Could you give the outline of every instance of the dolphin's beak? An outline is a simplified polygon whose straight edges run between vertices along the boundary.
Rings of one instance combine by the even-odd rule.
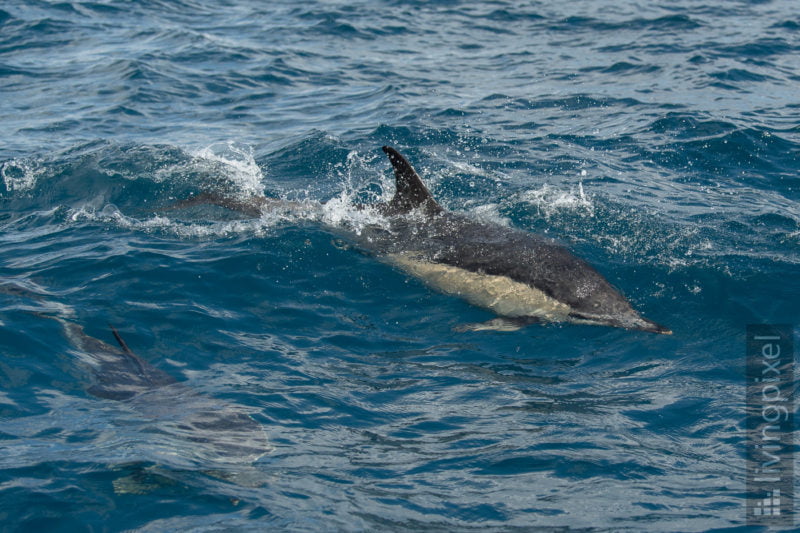
[[[631,329],[638,330],[660,334],[669,335],[673,333],[670,329],[657,323],[644,318],[639,318],[631,324],[627,326],[627,329]]]
[[[612,326],[629,330],[635,330],[667,335],[674,333],[668,328],[650,320],[644,318],[636,314],[629,314],[623,318],[602,316],[593,316],[584,314],[572,313],[569,316],[591,324]]]

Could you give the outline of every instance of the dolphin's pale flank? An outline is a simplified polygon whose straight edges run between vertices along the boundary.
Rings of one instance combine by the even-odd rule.
[[[590,265],[554,241],[531,233],[495,224],[479,222],[462,215],[444,210],[434,199],[417,173],[405,158],[392,147],[383,146],[395,171],[396,191],[390,202],[358,207],[374,210],[385,218],[385,224],[366,226],[353,233],[338,227],[358,246],[442,292],[463,298],[474,305],[488,309],[503,318],[467,329],[516,329],[527,323],[542,321],[602,325],[671,335],[669,329],[641,316],[618,290]],[[248,204],[202,194],[200,199],[189,203],[213,203],[251,214],[271,202],[257,199]]]

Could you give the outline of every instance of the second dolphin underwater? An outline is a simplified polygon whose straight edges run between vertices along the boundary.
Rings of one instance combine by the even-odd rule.
[[[272,450],[264,428],[240,407],[225,401],[198,393],[165,372],[153,366],[132,351],[113,327],[111,329],[119,347],[112,346],[85,333],[82,326],[58,316],[50,316],[62,325],[78,359],[91,370],[94,383],[86,391],[99,398],[121,401],[154,423],[151,432],[170,443],[167,454],[174,463],[189,461],[213,468],[239,467],[251,464]],[[180,451],[174,446],[184,443]]]
[[[466,216],[444,210],[436,201],[410,163],[394,148],[383,146],[394,169],[396,188],[393,198],[388,202],[357,207],[361,209],[372,209],[385,219],[384,223],[365,226],[356,231],[337,228],[359,247],[444,293],[458,296],[477,306],[491,310],[501,318],[469,329],[517,329],[526,324],[539,321],[602,325],[670,335],[670,329],[641,316],[620,292],[590,265],[551,239],[509,227],[472,220]],[[259,216],[263,209],[274,207],[287,208],[291,203],[256,196],[245,201],[204,193],[175,206],[182,207],[204,203],[216,204],[252,216]]]

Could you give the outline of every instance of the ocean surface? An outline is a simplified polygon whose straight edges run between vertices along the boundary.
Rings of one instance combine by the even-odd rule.
[[[795,0],[721,2],[600,0],[574,2],[149,0],[138,2],[4,0],[0,13],[0,531],[513,531],[517,530],[662,531],[745,531],[744,338],[746,324],[800,322],[800,11]],[[350,245],[337,230],[363,222],[355,204],[391,198],[394,177],[380,146],[390,144],[408,156],[445,209],[555,238],[601,271],[647,317],[673,329],[673,336],[561,323],[532,325],[515,332],[458,332],[461,325],[492,320],[492,313],[437,291]],[[142,362],[180,382],[176,392],[121,401],[90,393],[101,378],[84,346],[113,351],[112,326]],[[199,403],[226,413],[245,413],[270,444],[251,458],[217,453],[227,428],[184,424]],[[177,208],[180,201],[208,190],[234,199],[258,195],[297,202],[298,209],[268,210],[254,219],[214,205]]]

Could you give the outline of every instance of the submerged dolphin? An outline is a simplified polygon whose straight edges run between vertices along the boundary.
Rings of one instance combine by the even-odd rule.
[[[463,215],[445,211],[435,200],[409,162],[394,148],[383,146],[395,171],[396,191],[391,201],[358,208],[372,209],[384,217],[385,224],[371,225],[346,233],[359,246],[442,292],[458,296],[477,306],[489,309],[504,318],[470,329],[516,329],[527,323],[543,320],[602,325],[665,334],[672,333],[669,329],[641,316],[620,293],[590,265],[550,239],[503,226],[475,221]],[[281,202],[261,197],[245,201],[221,198],[205,193],[179,206],[212,203],[257,216],[262,209],[276,206]]]
[[[240,408],[226,402],[201,394],[178,382],[170,375],[154,367],[131,351],[115,329],[111,328],[119,347],[115,347],[86,334],[81,326],[60,317],[56,318],[62,325],[80,360],[90,368],[95,382],[88,390],[90,394],[102,398],[123,401],[146,419],[152,421],[154,438],[166,439],[170,457],[180,463],[179,455],[190,463],[198,462],[204,467],[220,468],[250,464],[272,450],[263,427]]]

